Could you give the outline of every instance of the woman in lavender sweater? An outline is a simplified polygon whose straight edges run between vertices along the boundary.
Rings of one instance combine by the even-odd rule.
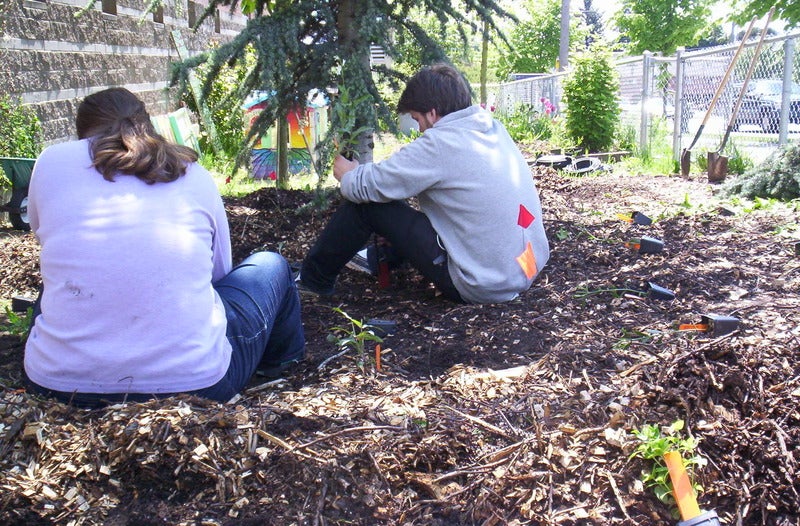
[[[275,253],[255,253],[233,269],[228,225],[222,200],[209,173],[197,163],[196,151],[169,143],[156,133],[143,103],[127,89],[112,88],[88,96],[78,108],[76,122],[78,140],[48,147],[36,161],[29,189],[30,224],[41,245],[42,290],[25,350],[25,369],[31,391],[83,406],[158,398],[184,392],[224,402],[236,395],[259,368],[278,371],[304,356],[304,340],[297,293],[288,263]]]

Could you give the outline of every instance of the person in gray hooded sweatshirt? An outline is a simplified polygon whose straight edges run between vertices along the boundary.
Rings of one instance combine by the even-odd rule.
[[[412,265],[449,300],[470,303],[493,303],[510,301],[529,288],[549,259],[549,247],[542,220],[541,204],[528,164],[506,130],[488,111],[472,103],[470,90],[462,75],[449,65],[439,64],[424,68],[410,79],[399,100],[397,113],[409,113],[423,134],[383,161],[363,164],[337,155],[332,169],[346,201],[339,207],[303,261],[296,283],[300,291],[324,296],[333,295],[337,275],[374,234],[385,239],[397,255]],[[410,206],[405,200],[416,195],[419,210]]]

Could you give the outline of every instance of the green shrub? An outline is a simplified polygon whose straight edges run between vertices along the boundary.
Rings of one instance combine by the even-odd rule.
[[[577,56],[573,62],[573,69],[564,82],[563,88],[566,105],[566,129],[568,137],[576,142],[580,149],[591,152],[606,151],[613,143],[621,112],[617,99],[619,82],[616,70],[612,67],[610,54],[604,50],[594,49],[589,52]]]
[[[800,143],[791,143],[777,150],[760,165],[750,169],[738,177],[728,178],[722,187],[722,193],[729,196],[739,196],[749,198],[773,198],[787,201],[800,197]]]
[[[22,105],[18,100],[14,100],[7,94],[0,97],[0,124],[0,156],[7,157],[21,157],[34,158],[38,156],[42,148],[42,129],[41,124],[35,112],[31,109]]]

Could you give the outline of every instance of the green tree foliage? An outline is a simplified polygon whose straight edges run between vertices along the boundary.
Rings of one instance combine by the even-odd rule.
[[[0,139],[0,156],[9,157],[20,157],[35,158],[41,153],[42,145],[42,128],[37,115],[31,108],[24,106],[18,101],[12,99],[8,94],[0,96]]]
[[[666,55],[673,54],[679,46],[691,46],[697,43],[705,30],[711,13],[710,8],[712,0],[623,0],[621,6],[614,19],[620,32],[629,40],[628,52],[632,54],[640,54],[645,51],[660,52]]]
[[[735,178],[729,179],[723,186],[723,193],[732,196],[739,196],[749,198],[774,198],[782,200],[792,200],[800,197],[800,143],[791,143],[773,152],[771,156],[760,165]]]
[[[514,24],[508,35],[510,49],[505,50],[498,58],[496,72],[498,78],[507,79],[511,73],[540,73],[552,71],[559,56],[559,48],[561,5],[561,0],[546,0],[542,2],[527,2],[526,7],[531,19]],[[588,30],[584,27],[582,17],[570,17],[570,37],[571,47],[578,45],[583,48]]]
[[[253,89],[274,92],[274,102],[259,115],[248,138],[253,139],[304,101],[310,90],[329,90],[335,95],[338,85],[346,85],[354,105],[348,110],[355,116],[356,128],[396,128],[394,118],[378,91],[378,83],[385,82],[399,90],[407,75],[388,66],[370,67],[370,44],[380,45],[390,57],[397,58],[400,51],[392,35],[403,33],[414,39],[421,51],[420,62],[426,64],[447,58],[441,46],[409,15],[414,8],[421,8],[443,25],[451,20],[456,22],[460,36],[466,40],[468,32],[480,32],[478,21],[486,20],[497,31],[492,17],[509,15],[495,0],[470,0],[464,3],[463,10],[456,9],[453,2],[442,0],[397,0],[390,2],[378,0],[212,0],[200,21],[223,6],[239,7],[250,17],[244,30],[231,41],[205,54],[176,65],[173,79],[185,84],[189,69],[208,63],[205,92],[207,97],[211,83],[223,69],[243,61],[247,48],[255,50],[255,61],[235,91],[242,101]],[[371,140],[366,133],[358,149],[362,160],[371,160]],[[330,147],[339,123],[334,116],[331,123],[331,135],[324,144]]]
[[[727,33],[725,28],[719,23],[715,23],[705,28],[701,34],[696,46],[698,48],[702,48],[720,46],[728,43],[729,39],[729,35]]]
[[[734,0],[734,14],[731,19],[740,24],[744,24],[754,16],[763,17],[774,6],[776,10],[774,18],[780,19],[787,23],[787,27],[793,28],[800,25],[800,3],[795,0]]]
[[[231,67],[222,68],[215,79],[210,84],[206,93],[205,102],[214,123],[219,141],[225,154],[232,158],[236,156],[244,139],[244,110],[242,105],[243,101],[239,98],[237,88],[252,67],[254,60],[254,53],[250,50],[245,52],[244,58]],[[194,97],[188,92],[183,92],[182,99],[193,112],[200,113]],[[205,133],[200,136],[201,151],[208,151],[212,149],[211,138]],[[206,63],[197,68],[198,79],[205,82],[210,64]]]
[[[597,47],[587,52],[577,55],[572,61],[573,68],[564,82],[563,89],[567,107],[566,114],[566,132],[568,137],[576,142],[580,148],[592,152],[604,151],[614,143],[614,136],[619,122],[620,108],[617,99],[619,80],[615,69],[612,65],[610,53]]]
[[[409,18],[413,21],[439,45],[444,55],[448,57],[450,61],[464,71],[471,61],[472,46],[476,43],[471,35],[467,35],[467,40],[463,39],[459,29],[460,25],[449,19],[443,25],[438,19],[431,17],[419,7],[415,7],[409,13]],[[425,57],[426,51],[419,46],[414,34],[400,27],[396,34],[395,43],[397,54],[395,62],[396,69],[410,75],[426,64]]]

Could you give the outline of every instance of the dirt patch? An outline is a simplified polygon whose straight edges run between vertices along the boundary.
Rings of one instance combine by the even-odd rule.
[[[706,182],[669,177],[626,176],[610,172],[582,178],[566,177],[550,169],[537,168],[534,175],[541,193],[552,256],[537,285],[506,305],[457,305],[441,299],[411,270],[395,271],[390,290],[380,289],[374,278],[346,269],[331,300],[303,300],[303,316],[309,357],[282,382],[253,384],[253,388],[231,404],[221,405],[188,398],[123,406],[89,412],[35,399],[18,390],[23,346],[11,335],[1,336],[0,462],[3,470],[0,522],[16,524],[466,524],[673,524],[677,521],[639,480],[644,461],[628,459],[635,442],[629,432],[646,424],[668,425],[682,418],[710,464],[699,472],[701,508],[715,509],[726,524],[800,525],[800,457],[800,260],[794,252],[800,214],[785,206],[719,208]],[[278,250],[291,260],[300,260],[331,212],[308,206],[314,196],[306,192],[266,189],[227,202],[236,261],[256,250]],[[396,321],[398,330],[384,341],[379,372],[372,351],[362,357],[349,353],[321,364],[340,352],[327,338],[333,327],[347,323],[333,306],[360,320],[377,317]],[[32,235],[7,232],[2,235],[1,297],[36,291],[38,250]],[[735,318],[737,329],[725,334],[677,329],[717,317]],[[664,241],[662,252],[642,255],[635,246],[644,236]],[[654,220],[648,227],[621,220],[636,210]],[[652,298],[652,284],[675,293],[672,301]]]

